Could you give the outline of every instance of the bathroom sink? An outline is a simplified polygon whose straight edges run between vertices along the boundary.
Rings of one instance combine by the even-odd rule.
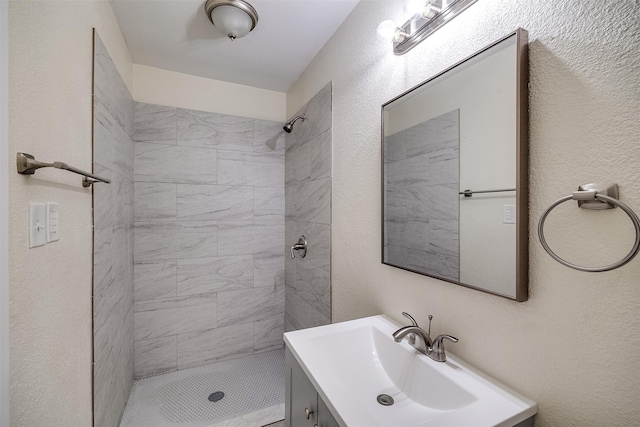
[[[537,411],[536,404],[486,376],[448,352],[447,362],[435,362],[417,351],[404,340],[397,344],[390,335],[401,326],[384,316],[375,316],[366,318],[286,333],[284,341],[340,424],[348,427],[399,426],[513,426],[533,416]],[[378,402],[378,395],[388,395],[395,401],[389,407]],[[383,404],[389,399],[382,397]]]

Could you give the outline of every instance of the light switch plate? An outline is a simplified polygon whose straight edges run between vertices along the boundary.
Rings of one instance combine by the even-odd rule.
[[[516,210],[514,205],[504,205],[503,208],[503,223],[506,224],[515,224],[516,216]]]
[[[30,248],[46,245],[46,207],[44,203],[29,203],[29,248]]]
[[[54,202],[50,202],[46,204],[46,224],[47,228],[46,231],[47,243],[59,240],[60,235],[59,224],[59,204]]]

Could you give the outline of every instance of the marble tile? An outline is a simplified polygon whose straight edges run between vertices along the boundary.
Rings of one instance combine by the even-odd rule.
[[[177,296],[177,260],[168,260],[166,261],[152,261],[136,262],[134,265],[134,301],[136,302]]]
[[[138,379],[150,376],[177,370],[177,336],[164,337],[146,340],[136,341],[134,345],[135,351],[135,378]]]
[[[176,133],[177,117],[176,108],[151,104],[140,103],[136,102],[134,108],[135,120],[134,124],[135,128],[134,137],[134,141],[139,142],[150,142],[174,145],[176,144],[177,132]]]
[[[329,318],[321,313],[297,294],[294,292],[287,290],[285,304],[285,308],[286,312],[285,317],[285,321],[296,330],[312,327],[324,325],[331,323]]]
[[[332,124],[332,83],[330,82],[322,89],[304,106],[294,115],[306,114],[306,118],[304,122],[297,122],[292,131],[291,136],[295,137],[297,141],[306,142],[330,129]]]
[[[405,159],[389,163],[385,163],[385,184],[389,190],[391,190],[429,185],[428,177],[429,169],[429,153],[420,155],[412,156]]]
[[[135,152],[134,167],[134,180],[138,182],[170,182],[184,184],[217,184],[217,150],[192,147],[165,145],[143,142],[136,142],[134,148]]]
[[[330,317],[331,294],[330,283],[330,273],[314,265],[305,259],[299,259],[296,265],[296,278],[292,287],[295,292],[308,303],[325,316]]]
[[[287,185],[285,188],[285,220],[297,220],[295,199],[300,185]]]
[[[430,185],[455,184],[458,185],[460,180],[459,165],[460,161],[458,147],[454,148],[448,148],[436,151],[429,154],[429,165],[427,177]]]
[[[384,158],[385,164],[405,159],[406,157],[406,137],[407,135],[405,131],[401,131],[389,136],[384,136]]]
[[[93,270],[93,294],[96,295],[101,293],[113,280],[112,241],[112,226],[100,229],[94,229],[94,247],[93,251],[94,255]]]
[[[177,184],[177,215],[180,220],[198,221],[235,220],[253,220],[253,195],[254,191],[252,187],[244,186],[198,185]]]
[[[216,222],[208,221],[179,221],[176,225],[176,241],[175,256],[179,259],[217,256],[218,236],[218,229]]]
[[[284,286],[271,286],[245,290],[222,292],[218,292],[218,326],[225,326],[257,321],[276,317],[284,314]]]
[[[264,153],[246,153],[234,151],[218,150],[218,168],[217,183],[223,185],[247,185],[259,187],[279,187],[283,186],[284,174],[284,156]]]
[[[256,119],[254,119],[253,147],[253,151],[257,153],[270,153],[284,155],[285,153],[285,136],[286,134],[283,129],[283,123]]]
[[[126,89],[122,92],[119,93],[124,97],[120,100],[124,114],[124,123],[123,127],[128,135],[133,139],[134,135],[135,125],[135,102],[133,98],[126,85],[123,81],[121,88]]]
[[[266,252],[261,253],[253,256],[254,262],[254,268],[253,272],[254,282],[254,287],[277,286],[283,286],[285,282],[284,275],[284,251]]]
[[[122,310],[123,288],[118,280],[114,280],[99,294],[94,295],[93,300],[93,318],[94,346],[96,353],[100,355],[108,353],[114,347],[120,347],[117,343],[117,338],[121,330],[121,318],[124,314]]]
[[[283,221],[220,221],[218,224],[218,255],[244,255],[276,252],[282,249],[282,243],[284,236],[284,226]]]
[[[164,337],[196,331],[208,330],[216,327],[217,317],[217,296],[213,294],[198,295],[139,302],[134,303],[134,321],[135,329],[134,336],[136,341],[154,338]]]
[[[284,328],[284,316],[277,316],[279,317],[254,322],[253,327],[253,347],[254,351],[265,351],[269,349],[274,349],[283,346],[284,342],[283,340]]]
[[[310,143],[301,144],[296,142],[290,145],[286,151],[285,162],[285,185],[287,186],[300,184],[309,180],[311,176],[310,149]]]
[[[308,244],[308,249],[306,257],[302,260],[328,272],[330,271],[331,243],[331,226],[327,224],[312,223],[300,221],[298,222],[299,234],[303,234],[307,238]]]
[[[113,227],[112,242],[112,259],[114,279],[122,283],[126,283],[128,263],[132,261],[128,257],[128,241],[127,234],[129,230],[126,224],[121,224]]]
[[[239,151],[253,151],[253,119],[242,117],[185,109],[177,109],[177,144],[180,145],[221,149]]]
[[[133,194],[134,190],[133,185],[133,181],[117,174],[115,174],[111,184],[113,187],[112,192],[113,200],[112,198],[114,219],[113,218],[114,225],[120,225],[131,224],[133,220]]]
[[[115,123],[113,127],[113,136],[114,148],[113,152],[114,156],[114,171],[119,174],[129,179],[133,179],[134,148],[134,144],[132,139],[118,123]]]
[[[290,253],[291,246],[297,242],[299,237],[303,233],[298,223],[298,222],[289,219],[285,219],[285,242],[283,250],[284,255],[285,283],[289,286],[293,286],[295,283],[297,258],[291,260]]]
[[[414,126],[406,130],[406,153],[407,157],[411,157],[444,149],[449,148],[459,147],[459,111],[457,109]]]
[[[406,258],[405,265],[414,270],[416,270],[428,275],[439,277],[450,280],[457,281],[459,280],[459,257],[455,256],[442,255],[424,251],[409,251]]]
[[[113,372],[118,368],[118,363],[120,360],[119,348],[114,348],[110,347],[113,351],[107,354],[102,355],[102,358],[95,361],[94,368],[94,387],[93,391],[94,403],[94,425],[100,427],[106,427],[118,425],[121,410],[118,406],[118,397],[123,391],[119,389],[117,379]]]
[[[406,203],[407,215],[407,219],[412,220],[422,220],[423,218],[438,219],[457,219],[459,212],[459,190],[457,185],[441,185],[439,186],[430,186],[410,188],[402,190]]]
[[[256,220],[284,220],[285,216],[285,191],[284,187],[253,187],[253,215]]]
[[[132,304],[123,319],[122,334],[122,350],[121,359],[118,364],[120,368],[119,372],[121,384],[120,389],[122,392],[118,406],[123,409],[126,405],[135,377],[134,353],[134,342],[133,335],[134,331],[133,316],[133,307]]]
[[[253,268],[253,255],[236,256],[187,259],[178,259],[177,264],[177,291],[179,296],[252,288],[254,279]]]
[[[135,262],[144,261],[217,256],[218,229],[216,222],[206,221],[191,221],[189,222],[144,222],[136,223],[134,229],[134,258]]]
[[[97,185],[93,186],[94,227],[99,228],[110,227],[114,225],[114,185],[110,184],[111,185]],[[114,180],[115,174],[111,171],[99,165],[94,165],[94,173],[107,179]]]
[[[293,325],[291,322],[291,320],[288,315],[286,311],[285,313],[285,317],[284,322],[285,333],[288,332],[297,330]]]
[[[133,124],[133,116],[130,115],[132,111],[131,105],[128,103],[133,101],[128,89],[115,65],[112,60],[113,85],[111,89],[112,93],[111,95],[113,102],[110,111],[115,120],[115,124],[119,125],[126,132],[128,136],[132,136]]]
[[[175,238],[177,225],[173,222],[162,223],[152,222],[140,222],[135,224],[134,229],[134,262],[138,263],[140,261],[176,259],[176,251]]]
[[[131,180],[133,155],[133,146],[130,139],[133,118],[130,95],[98,34],[94,32],[95,38],[93,107],[94,141],[94,173],[111,179],[111,185],[100,184],[93,187],[94,227],[94,287],[93,291],[94,409],[96,427],[117,425],[133,380],[133,295],[132,246],[133,192]]]
[[[398,221],[393,221],[389,220],[384,222],[384,241],[386,245],[393,246],[406,246],[405,237],[406,239],[406,228],[407,222],[406,220]],[[427,240],[428,238],[428,227],[427,229]],[[427,241],[427,249],[428,247],[428,239]],[[422,249],[426,249],[423,246]]]
[[[455,220],[432,220],[429,222],[430,232],[429,248],[427,249],[432,253],[459,257],[459,225],[458,220],[454,219]]]
[[[134,221],[138,222],[143,221],[153,221],[157,222],[168,221],[175,221],[177,217],[177,185],[172,183],[157,183],[135,182],[134,187],[135,202],[134,205]]]
[[[306,145],[309,145],[310,178],[314,180],[321,178],[331,177],[332,171],[332,145],[331,143],[332,135],[331,128],[312,140]]]
[[[409,251],[416,250],[426,251],[429,250],[431,239],[431,232],[432,222],[437,220],[412,220],[404,222],[403,238],[404,244]],[[389,244],[401,245],[401,242],[394,241]]]
[[[114,105],[116,101],[113,95],[116,84],[116,68],[106,48],[99,37],[95,32],[94,43],[94,55],[93,59],[94,69],[94,78],[93,93],[95,98],[99,99],[102,104],[111,115],[113,115]]]
[[[295,211],[294,218],[299,221],[322,223],[327,224],[331,224],[331,178],[323,178],[318,180],[308,181],[298,186],[294,193],[294,201]]]
[[[409,268],[407,261],[409,251],[405,244],[397,245],[393,245],[389,244],[385,249],[385,262],[392,265],[402,267]]]
[[[252,340],[253,332],[253,323],[243,324],[182,334],[178,335],[178,368],[183,369],[247,355],[253,352]]]
[[[94,97],[93,130],[93,162],[98,164],[104,168],[109,169],[113,169],[114,165],[114,149],[113,124],[114,120],[103,104],[98,99]]]

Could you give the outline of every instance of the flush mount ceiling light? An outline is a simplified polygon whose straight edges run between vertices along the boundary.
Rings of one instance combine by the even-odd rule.
[[[249,32],[253,30],[257,24],[258,20],[258,15],[256,10],[247,2],[243,0],[208,0],[205,4],[205,11],[209,19],[216,28],[220,32],[228,37],[232,40],[246,36]]]
[[[401,55],[405,53],[425,39],[446,23],[477,1],[478,0],[411,0],[408,4],[408,11],[411,16],[402,26],[399,26],[392,21],[388,20],[381,23],[378,27],[378,36],[385,40],[393,42],[393,50],[396,55]]]

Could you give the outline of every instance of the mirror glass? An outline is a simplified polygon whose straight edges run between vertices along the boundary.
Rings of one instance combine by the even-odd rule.
[[[382,263],[521,301],[527,300],[527,160],[527,32],[520,29],[392,100],[382,106],[382,144],[383,148],[382,177]]]

